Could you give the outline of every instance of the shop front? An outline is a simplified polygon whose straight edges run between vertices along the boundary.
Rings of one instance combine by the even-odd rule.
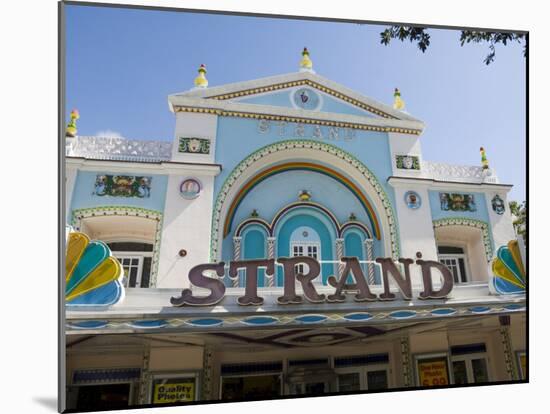
[[[227,293],[216,305],[186,307],[168,306],[166,302],[182,293],[173,289],[127,289],[123,307],[100,311],[75,310],[68,313],[69,326],[67,340],[69,407],[76,408],[84,405],[101,408],[103,404],[119,406],[180,403],[215,400],[232,401],[267,399],[297,395],[318,395],[424,387],[503,382],[526,379],[525,305],[522,297],[487,296],[487,287],[459,286],[453,288],[453,299],[373,301],[367,303],[354,301],[346,294],[346,300],[338,303],[313,304],[306,301],[300,304],[278,304],[277,295],[263,294],[263,306],[255,309],[239,304],[238,299],[245,291]],[[383,294],[384,288],[372,289],[377,295]],[[131,317],[139,311],[140,318]]]

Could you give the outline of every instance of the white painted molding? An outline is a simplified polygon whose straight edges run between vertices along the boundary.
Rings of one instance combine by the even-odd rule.
[[[428,186],[430,190],[442,190],[455,189],[463,191],[471,191],[475,192],[484,191],[502,191],[507,193],[512,189],[513,185],[509,184],[500,184],[480,183],[449,181],[440,181],[429,178],[420,178],[388,177],[388,183],[395,188],[417,186],[415,187]]]
[[[87,171],[108,170],[112,172],[118,172],[125,173],[130,172],[137,173],[141,172],[145,173],[160,174],[186,174],[190,173],[211,176],[217,176],[221,171],[221,166],[217,164],[201,164],[169,162],[151,163],[127,162],[108,160],[101,160],[72,157],[66,157],[67,166],[77,168],[82,171]]]

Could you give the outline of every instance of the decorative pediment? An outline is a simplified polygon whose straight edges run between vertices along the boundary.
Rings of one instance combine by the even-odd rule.
[[[285,107],[297,110],[303,110],[315,112],[328,112],[338,114],[376,118],[383,120],[397,120],[410,121],[422,124],[421,122],[404,112],[360,94],[344,86],[311,72],[298,72],[288,74],[235,83],[209,88],[196,89],[186,92],[170,95],[169,100],[172,109],[180,104],[202,99],[220,102],[221,101],[239,104],[252,104],[260,106],[273,106]]]

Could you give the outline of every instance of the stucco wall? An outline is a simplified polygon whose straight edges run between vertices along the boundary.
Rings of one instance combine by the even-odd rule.
[[[129,173],[113,173],[106,170],[101,171],[78,171],[72,196],[71,209],[88,208],[102,206],[128,206],[145,208],[161,212],[164,210],[164,206],[168,177],[165,175],[158,175],[141,172]],[[152,177],[151,184],[150,196],[145,198],[131,197],[115,197],[107,195],[99,196],[94,194],[97,175],[126,175],[145,176]]]

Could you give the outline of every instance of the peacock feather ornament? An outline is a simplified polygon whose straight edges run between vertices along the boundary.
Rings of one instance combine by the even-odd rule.
[[[65,298],[67,306],[80,307],[90,306],[97,307],[108,307],[121,301],[124,296],[124,288],[122,281],[124,272],[121,264],[111,253],[110,249],[104,242],[90,239],[86,234],[79,232],[70,232],[67,241],[65,279],[66,283]]]
[[[522,258],[520,251],[518,240],[511,240],[506,246],[502,246],[498,249],[495,257],[490,264],[490,272],[491,276],[490,287],[492,293],[503,295],[514,294],[521,294],[525,293],[526,287],[526,273]]]

